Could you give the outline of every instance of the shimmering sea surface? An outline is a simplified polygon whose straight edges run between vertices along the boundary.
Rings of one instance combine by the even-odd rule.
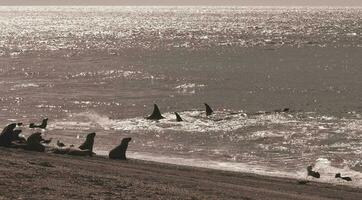
[[[88,132],[96,131],[95,150],[100,154],[105,154],[127,136],[134,138],[129,147],[129,157],[165,162],[278,176],[306,178],[306,165],[312,165],[322,174],[321,181],[362,187],[362,48],[362,8],[206,7],[0,7],[0,122],[2,126],[14,121],[20,121],[24,123],[40,122],[43,117],[49,117],[49,126],[43,133],[45,137],[68,144],[80,144]],[[152,112],[153,103],[157,103],[166,118],[158,121],[149,121],[143,118]],[[214,116],[205,117],[203,102],[209,103],[215,110]],[[339,172],[354,179],[353,183],[346,183],[333,177]],[[174,111],[178,111],[185,122],[176,122]],[[23,128],[24,136],[38,130]],[[290,108],[290,112],[272,112],[283,108]]]

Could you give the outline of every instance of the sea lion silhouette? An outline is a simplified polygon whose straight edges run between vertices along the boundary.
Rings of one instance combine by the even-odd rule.
[[[213,111],[210,106],[206,103],[204,103],[206,110],[206,116],[212,115],[213,113]]]
[[[15,136],[14,135],[14,129],[16,128],[17,124],[18,123],[12,123],[8,125],[3,129],[3,130],[0,135],[0,146],[4,146],[7,147],[11,146],[11,144]]]
[[[38,125],[33,124],[35,123],[30,123],[29,128],[37,128],[46,129],[48,120],[48,118],[46,118],[42,120],[42,124]]]
[[[353,180],[349,177],[342,177],[340,173],[336,173],[338,174],[335,174],[335,178],[339,178],[344,180],[347,181],[351,181]]]
[[[90,150],[90,152],[93,152],[94,139],[96,135],[96,133],[92,132],[94,133],[89,133],[86,138],[86,140],[83,144],[79,146],[79,149],[84,150]]]
[[[159,120],[164,118],[161,114],[159,109],[157,105],[155,103],[154,105],[154,109],[151,115],[145,119],[154,120]]]
[[[24,149],[32,151],[36,151],[43,152],[45,151],[45,146],[41,144],[41,142],[43,139],[40,132],[35,132],[37,133],[34,133],[27,138],[26,145]]]
[[[177,112],[175,112],[176,117],[176,121],[179,122],[183,121],[183,120]]]
[[[306,176],[311,176],[315,178],[320,178],[320,176],[319,172],[312,171],[312,166],[308,166],[307,169],[308,175]]]
[[[123,139],[122,140],[120,145],[119,145],[115,148],[109,152],[109,158],[111,159],[115,159],[126,160],[126,151],[128,147],[128,144],[131,140],[131,138],[125,138]]]
[[[20,133],[23,131],[21,130],[13,130],[12,139],[13,142],[22,143],[26,143],[26,139],[22,136],[20,136]]]

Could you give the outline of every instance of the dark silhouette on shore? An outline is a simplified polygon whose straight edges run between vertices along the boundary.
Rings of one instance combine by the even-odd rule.
[[[79,149],[84,150],[89,150],[91,153],[92,155],[93,151],[94,139],[96,135],[96,133],[92,132],[94,133],[89,133],[86,138],[86,140],[83,144],[79,146]]]
[[[57,142],[57,146],[60,147],[65,147],[66,145],[58,140]]]
[[[11,146],[13,141],[15,141],[18,137],[19,139],[19,135],[21,132],[21,130],[13,130],[17,127],[17,123],[12,123],[8,125],[3,129],[3,130],[0,135],[0,146],[10,147]]]
[[[335,178],[339,178],[344,180],[347,181],[351,181],[353,180],[349,177],[342,177],[340,173],[336,173],[338,174],[335,174]]]
[[[45,146],[42,144],[41,143],[42,140],[44,140],[42,137],[40,132],[35,132],[37,133],[34,133],[27,138],[25,147],[23,148],[26,150],[33,151],[44,152],[45,150]]]
[[[180,115],[176,112],[175,113],[176,117],[176,121],[179,122],[183,121],[183,120]]]
[[[308,176],[311,176],[315,178],[320,178],[320,176],[319,172],[313,171],[312,169],[313,167],[312,166],[308,166],[307,168]]]
[[[155,103],[154,105],[154,109],[151,115],[145,119],[154,120],[159,120],[164,118],[161,114],[159,109],[157,105]]]
[[[74,146],[66,147],[65,147],[66,145],[58,140],[57,145],[60,148],[54,148],[50,151],[56,154],[63,154],[79,156],[91,156],[94,154],[93,151],[94,139],[96,135],[96,133],[91,133],[89,134],[88,134],[84,143],[77,148],[74,148]]]
[[[213,114],[213,110],[211,108],[207,103],[204,103],[206,110],[206,116],[209,116]]]
[[[41,124],[39,125],[35,125],[34,123],[30,123],[29,128],[37,128],[46,129],[48,120],[48,118],[44,118],[46,119],[43,119]]]
[[[128,144],[131,140],[131,138],[124,138],[123,140],[122,138],[121,144],[116,147],[117,148],[112,149],[109,153],[109,158],[111,159],[115,159],[126,160],[126,151],[128,147]]]
[[[50,144],[52,140],[52,138],[48,139],[43,139],[42,137],[41,143],[46,144]]]

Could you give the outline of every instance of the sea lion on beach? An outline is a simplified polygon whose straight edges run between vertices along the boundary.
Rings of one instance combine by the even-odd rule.
[[[83,144],[79,146],[79,149],[84,150],[91,150],[89,151],[93,152],[94,139],[96,135],[96,133],[92,132],[94,133],[89,133],[86,138],[86,140]]]
[[[179,122],[183,121],[183,120],[180,115],[176,112],[175,113],[176,117],[176,121]]]
[[[41,124],[39,125],[35,125],[34,123],[30,123],[29,128],[37,128],[46,129],[48,120],[48,118],[44,118],[46,119],[43,119]]]
[[[213,114],[213,110],[211,108],[207,103],[204,103],[206,110],[206,116],[209,116]]]
[[[34,133],[27,138],[26,144],[24,148],[26,150],[34,151],[43,152],[45,151],[45,147],[41,142],[43,139],[40,132],[35,132],[37,133]]]
[[[159,109],[157,105],[155,103],[154,105],[154,109],[151,115],[145,119],[154,120],[159,120],[164,118],[161,114]]]
[[[353,180],[349,177],[342,177],[340,173],[336,173],[338,174],[335,174],[335,178],[339,178],[344,180],[347,181],[351,181]]]
[[[20,136],[20,132],[21,134],[22,130],[14,130],[12,136],[13,137],[12,142],[22,143],[26,143],[26,139],[22,136]]]
[[[11,144],[14,138],[14,129],[16,128],[17,124],[18,123],[12,123],[8,125],[3,129],[3,130],[0,135],[0,146],[4,146],[7,147],[11,146]]]
[[[58,154],[62,154],[80,156],[92,156],[93,154],[94,136],[95,138],[96,133],[91,133],[87,135],[86,140],[83,144],[78,147],[80,148],[74,148],[74,146],[72,144],[71,147],[65,147],[65,144],[64,144],[58,140],[57,142],[57,146],[60,148],[55,148],[50,151],[53,153]]]
[[[126,151],[128,147],[128,144],[131,140],[131,138],[125,138],[123,139],[122,140],[120,145],[119,145],[115,148],[109,152],[109,158],[111,159],[115,159],[126,160]]]
[[[312,166],[308,166],[307,169],[308,175],[306,176],[311,176],[315,178],[320,178],[320,176],[319,172],[316,172],[312,170]]]

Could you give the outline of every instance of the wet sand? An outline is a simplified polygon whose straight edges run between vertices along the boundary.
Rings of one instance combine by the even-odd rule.
[[[191,167],[180,166],[137,160],[120,161],[106,159],[102,157],[75,157],[25,151],[16,149],[0,148],[0,199],[280,199],[361,199],[362,195],[361,189],[314,182],[310,182],[304,185],[299,184],[293,179],[269,177],[252,174],[238,173]]]

